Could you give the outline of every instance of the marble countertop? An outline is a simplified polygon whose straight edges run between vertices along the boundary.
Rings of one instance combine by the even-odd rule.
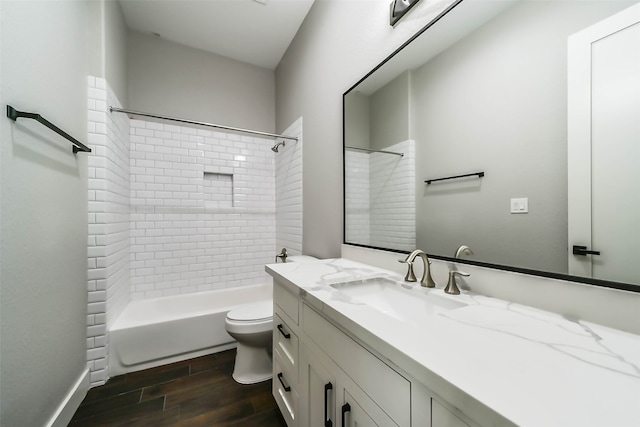
[[[458,296],[445,295],[441,289],[429,290],[414,284],[416,292],[434,293],[446,298],[455,298],[466,303],[463,307],[434,314],[427,321],[417,322],[401,320],[346,297],[330,285],[379,277],[405,284],[402,275],[345,259],[331,259],[310,263],[269,264],[266,269],[275,279],[300,295],[311,305],[336,320],[338,324],[420,381],[426,374],[440,378],[514,424],[524,426],[640,426],[640,336],[599,325],[526,306],[462,291]]]

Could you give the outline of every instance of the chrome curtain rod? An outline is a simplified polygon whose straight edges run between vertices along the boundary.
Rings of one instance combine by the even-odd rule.
[[[182,123],[191,124],[239,132],[276,138],[280,138],[298,141],[298,138],[290,136],[270,133],[246,129],[227,126],[203,122],[189,120],[141,112],[123,109],[110,106],[109,108],[110,112],[117,112],[160,119],[174,121]]]
[[[363,148],[351,146],[345,146],[345,148],[350,149],[368,152],[375,153],[380,153],[396,155],[400,156],[404,156],[404,153],[392,152],[393,151],[378,150]]]

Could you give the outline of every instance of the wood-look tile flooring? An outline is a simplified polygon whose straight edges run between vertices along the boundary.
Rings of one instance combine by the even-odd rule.
[[[104,385],[91,389],[74,415],[69,427],[94,426],[205,426],[238,427],[242,426],[287,427],[271,394],[271,381],[250,385],[237,384],[231,377],[236,349],[226,351],[112,378]]]

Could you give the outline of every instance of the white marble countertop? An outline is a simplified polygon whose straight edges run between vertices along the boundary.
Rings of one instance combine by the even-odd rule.
[[[340,325],[417,379],[439,377],[512,423],[523,426],[600,426],[605,427],[640,426],[640,336],[530,307],[465,292],[457,296],[448,296],[440,289],[414,288],[416,292],[433,292],[448,298],[456,298],[466,302],[467,306],[433,315],[428,322],[415,322],[399,320],[370,307],[345,299],[331,284],[383,277],[403,283],[403,277],[396,273],[345,259],[332,259],[309,263],[269,264],[266,269],[276,280],[297,292],[311,305],[333,318]],[[460,409],[466,413],[464,403]]]

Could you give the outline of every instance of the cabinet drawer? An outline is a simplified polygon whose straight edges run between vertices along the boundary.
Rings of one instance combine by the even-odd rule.
[[[298,425],[298,402],[299,404],[298,394],[294,384],[290,380],[286,371],[281,368],[280,363],[277,357],[274,357],[274,373],[272,381],[272,393],[277,404],[286,422],[288,427],[293,427]]]
[[[298,383],[298,357],[299,341],[298,337],[276,311],[274,317],[273,346],[275,355],[279,357],[282,368],[288,372],[291,377],[291,382]]]
[[[410,425],[410,382],[395,371],[363,347],[358,344],[322,317],[307,305],[303,303],[302,323],[304,331],[383,411],[399,425]]]
[[[299,321],[298,297],[289,291],[282,285],[275,282],[273,288],[273,293],[274,303],[293,321],[295,325],[298,325]]]

